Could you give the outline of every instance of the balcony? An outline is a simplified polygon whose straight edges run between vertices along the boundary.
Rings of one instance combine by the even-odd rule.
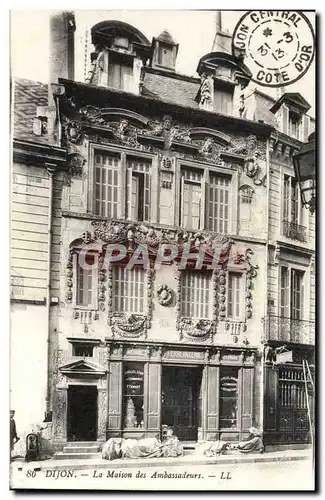
[[[291,239],[294,239],[302,242],[306,242],[307,240],[307,232],[306,227],[289,221],[283,221],[283,235]]]
[[[264,340],[269,341],[267,340],[275,341],[306,344],[311,345],[315,345],[315,323],[311,321],[301,320],[278,316],[269,315],[263,319],[264,325]]]

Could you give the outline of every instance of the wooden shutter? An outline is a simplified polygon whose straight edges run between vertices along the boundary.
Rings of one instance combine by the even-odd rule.
[[[161,399],[161,364],[155,363],[149,363],[147,373],[147,387],[144,394],[147,394],[147,430],[160,432]]]
[[[207,381],[206,392],[205,390],[207,400],[206,405],[207,409],[206,422],[206,428],[208,433],[210,431],[217,432],[219,425],[219,392],[220,368],[215,366],[206,366],[207,374]]]
[[[307,142],[308,140],[309,133],[310,127],[310,117],[306,115],[304,115],[303,118],[303,125],[302,142]]]
[[[283,104],[282,107],[282,132],[285,134],[289,135],[289,110],[287,106]]]
[[[112,362],[112,360],[109,364],[109,373],[108,406],[108,431],[116,431],[121,429],[122,409],[122,362]]]
[[[252,426],[253,408],[253,404],[254,400],[253,396],[254,368],[242,368],[242,376],[241,399],[242,399],[241,403],[242,412],[241,416],[242,420],[242,430],[246,431]]]

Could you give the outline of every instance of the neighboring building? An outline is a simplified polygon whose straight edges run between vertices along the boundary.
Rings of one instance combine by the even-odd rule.
[[[103,21],[92,28],[92,67],[86,83],[72,81],[73,25],[70,14],[61,14],[51,26],[58,30],[59,51],[68,68],[53,70],[54,91],[49,100],[49,108],[40,110],[33,129],[39,135],[42,122],[47,122],[47,134],[34,136],[33,142],[47,141],[49,152],[60,154],[53,179],[55,195],[51,219],[47,179],[44,195],[35,190],[36,199],[26,198],[18,212],[36,214],[29,223],[52,224],[51,253],[46,235],[34,236],[43,255],[32,257],[37,262],[49,259],[52,270],[49,283],[46,265],[32,275],[25,259],[29,259],[29,228],[19,225],[21,246],[15,246],[14,234],[12,257],[19,259],[22,294],[19,306],[14,296],[13,317],[19,315],[19,325],[12,323],[12,339],[37,359],[38,346],[19,341],[31,322],[30,308],[17,313],[22,301],[43,300],[44,320],[36,337],[42,339],[48,362],[39,374],[39,387],[47,379],[47,411],[53,411],[53,442],[59,450],[69,441],[103,441],[112,436],[135,437],[160,434],[164,425],[171,426],[181,440],[241,439],[252,425],[263,426],[266,442],[308,442],[308,422],[302,372],[302,358],[313,364],[315,318],[314,217],[301,207],[292,164],[292,156],[313,130],[313,120],[306,115],[309,105],[300,94],[284,93],[277,101],[253,88],[249,71],[241,60],[224,51],[207,54],[198,61],[198,79],[176,73],[178,45],[166,31],[150,42],[135,28],[121,21]],[[148,245],[150,268],[126,268],[128,257],[106,267],[105,255],[110,244],[124,245],[130,256],[139,245]],[[155,266],[160,243],[178,246],[175,262]],[[195,270],[193,254],[186,269],[181,269],[181,255],[185,245],[192,254],[205,248],[203,267]],[[275,348],[285,345],[293,354],[293,361],[274,365],[271,358]],[[36,166],[22,157],[22,165],[14,165],[14,175],[21,171],[26,178],[34,177]],[[35,112],[44,89],[30,81],[30,95]],[[215,245],[218,249],[215,269],[210,269]],[[12,385],[13,397],[20,400],[20,388]],[[14,158],[19,135],[18,127],[14,132]],[[21,89],[29,83],[16,81],[16,93]],[[86,248],[88,269],[81,265]],[[26,104],[16,101],[17,113]],[[13,382],[18,370],[13,363]],[[222,44],[230,36],[222,33]],[[27,141],[33,140],[30,126]],[[47,169],[37,170],[43,178]]]

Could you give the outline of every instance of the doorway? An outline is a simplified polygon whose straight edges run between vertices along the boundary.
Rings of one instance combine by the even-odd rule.
[[[68,388],[67,436],[68,441],[96,441],[97,437],[97,406],[98,394],[97,387],[93,386],[76,385]]]
[[[162,424],[167,425],[172,428],[175,435],[182,441],[197,441],[198,432],[198,428],[201,424],[202,404],[201,386],[202,378],[202,367],[197,367],[163,366],[162,377]]]

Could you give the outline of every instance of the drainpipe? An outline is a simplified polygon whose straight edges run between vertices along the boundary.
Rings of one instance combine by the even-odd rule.
[[[55,165],[51,164],[46,164],[49,178],[49,190],[48,213],[47,241],[48,245],[47,260],[47,272],[46,295],[46,306],[47,328],[47,372],[46,395],[46,412],[48,413],[51,409],[51,367],[50,363],[51,351],[51,340],[50,317],[51,289],[51,261],[52,239],[52,216],[53,208],[52,210],[53,200],[53,178],[55,170]]]
[[[265,330],[265,321],[267,321],[268,305],[268,276],[269,254],[268,250],[269,244],[269,194],[271,169],[270,168],[270,161],[269,138],[266,144],[266,171],[267,175],[266,196],[266,215],[265,220],[266,234],[265,259],[266,266],[265,269],[265,278],[264,278],[266,294],[264,306],[264,318],[265,318],[263,326]],[[265,393],[264,388],[265,380],[265,376],[264,369],[265,371],[264,356],[264,345],[262,346],[261,369],[260,394],[260,428],[264,431],[264,405]]]

